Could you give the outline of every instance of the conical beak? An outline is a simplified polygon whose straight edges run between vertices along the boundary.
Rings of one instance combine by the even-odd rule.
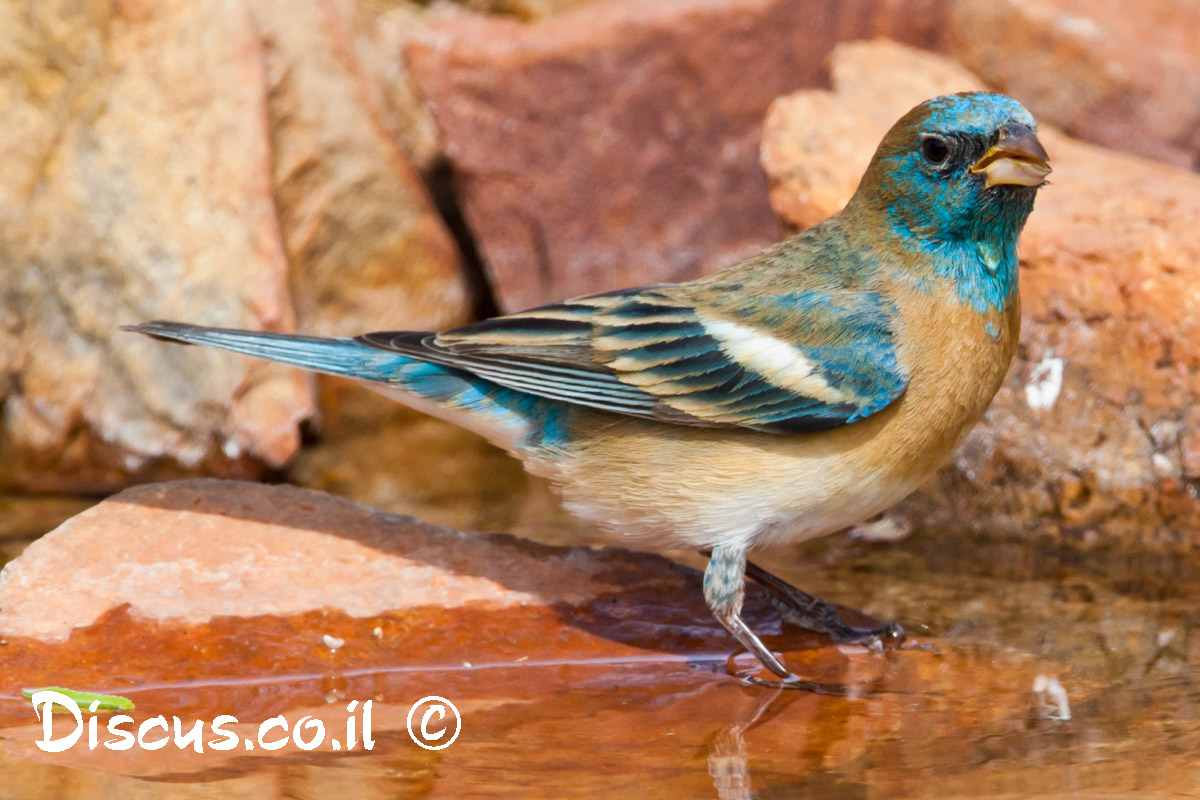
[[[1052,171],[1048,164],[1048,155],[1031,129],[1013,121],[1000,126],[998,142],[971,167],[971,172],[985,174],[987,187],[999,185],[1040,186],[1048,174]]]

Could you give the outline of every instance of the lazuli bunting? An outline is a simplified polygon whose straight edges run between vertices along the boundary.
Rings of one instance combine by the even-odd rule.
[[[883,139],[855,195],[839,214],[721,272],[689,283],[626,289],[574,299],[445,331],[371,333],[351,339],[326,339],[149,322],[129,329],[170,340],[207,345],[371,383],[405,403],[480,433],[559,485],[568,509],[630,538],[711,551],[703,591],[714,616],[784,684],[801,685],[740,617],[746,573],[764,585],[793,622],[846,640],[878,645],[904,637],[898,625],[863,630],[845,625],[831,606],[746,563],[748,549],[803,540],[845,528],[885,509],[912,491],[949,456],[987,407],[1008,369],[1019,334],[1016,241],[1050,168],[1029,111],[1008,97],[985,92],[933,98],[907,113]]]

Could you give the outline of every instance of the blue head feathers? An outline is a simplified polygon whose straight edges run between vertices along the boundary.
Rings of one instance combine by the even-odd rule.
[[[905,249],[941,257],[935,267],[936,274],[960,280],[963,298],[980,309],[1000,306],[1015,287],[1016,240],[1033,206],[1035,194],[1049,172],[1046,153],[1036,138],[1036,121],[1020,103],[1003,95],[979,92],[936,97],[916,107],[897,122],[882,141],[848,209],[860,220]]]

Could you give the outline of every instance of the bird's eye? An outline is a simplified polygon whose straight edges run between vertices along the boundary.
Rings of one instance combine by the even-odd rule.
[[[944,140],[935,136],[927,136],[922,139],[921,146],[921,150],[922,154],[926,160],[933,164],[940,164],[944,162],[949,154],[949,148]]]

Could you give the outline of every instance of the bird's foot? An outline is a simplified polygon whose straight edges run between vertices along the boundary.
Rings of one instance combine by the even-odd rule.
[[[899,648],[906,641],[906,635],[901,625],[891,622],[872,627],[850,625],[843,621],[836,607],[830,602],[804,592],[754,564],[747,561],[746,573],[766,590],[785,621],[793,625],[829,635],[835,643],[864,645],[873,652]]]
[[[904,641],[903,629],[894,623],[874,628],[853,627],[843,622],[832,604],[801,591],[752,564],[746,564],[744,547],[718,547],[708,554],[710,559],[704,578],[705,598],[714,616],[744,648],[756,657],[762,667],[775,675],[775,679],[760,677],[754,673],[731,672],[748,684],[837,696],[860,696],[870,693],[870,686],[851,684],[825,684],[801,678],[792,673],[749,627],[740,616],[744,576],[749,575],[766,588],[788,622],[831,635],[836,641],[863,644],[878,650],[897,646]]]

